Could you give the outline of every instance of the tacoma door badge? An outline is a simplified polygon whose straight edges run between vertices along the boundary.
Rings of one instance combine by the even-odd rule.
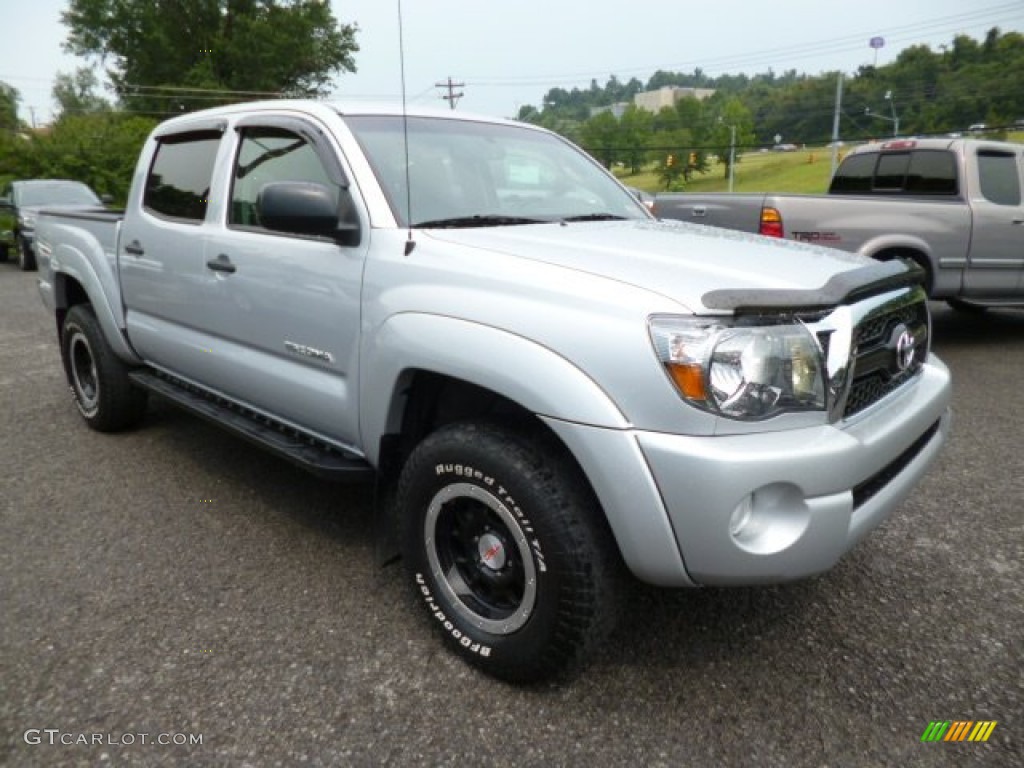
[[[320,360],[329,363],[334,363],[334,356],[329,352],[304,345],[285,340],[284,345],[287,350],[295,354]]]

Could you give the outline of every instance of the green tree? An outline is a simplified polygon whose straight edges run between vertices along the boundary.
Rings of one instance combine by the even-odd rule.
[[[48,178],[72,178],[86,183],[99,193],[109,195],[120,205],[126,200],[136,161],[148,135],[157,122],[153,119],[110,112],[97,112],[90,114],[65,114],[54,124],[49,132],[32,135],[25,148],[21,176]]]
[[[650,139],[654,116],[651,112],[630,105],[625,110],[618,122],[618,143],[624,151],[624,161],[629,167],[631,173],[636,174],[648,160]]]
[[[709,132],[708,142],[713,152],[717,155],[723,167],[724,178],[728,178],[730,174],[731,157],[736,162],[740,162],[742,149],[754,142],[754,137],[750,113],[738,97],[732,97],[722,102],[720,112]]]
[[[611,169],[619,154],[619,122],[610,111],[602,111],[584,123],[580,132],[580,142],[587,151],[607,168]]]
[[[0,82],[0,132],[14,132],[18,130],[20,126],[20,122],[18,118],[18,104],[20,100],[20,94],[16,89],[6,83]]]
[[[690,152],[684,148],[689,142],[690,133],[680,130],[663,133],[657,140],[666,144],[667,150],[663,147],[659,148],[660,156],[657,167],[657,175],[665,191],[679,191],[683,189],[689,173],[687,165]],[[672,149],[673,145],[682,147],[678,149]]]
[[[112,106],[95,92],[98,85],[98,81],[92,68],[77,68],[73,75],[65,73],[58,73],[52,91],[52,96],[58,107],[58,118],[65,115],[84,114],[109,110]]]
[[[326,96],[334,74],[355,70],[353,53],[359,50],[355,40],[357,26],[339,23],[333,15],[330,3],[317,0],[71,0],[61,19],[69,30],[65,49],[77,55],[99,59],[108,64],[107,74],[121,102],[132,109],[157,112],[184,111],[261,95]]]
[[[707,102],[688,96],[677,101],[674,108],[680,129],[669,134],[679,148],[677,156],[683,156],[683,177],[688,181],[695,172],[703,174],[710,170],[708,146],[710,125],[708,116],[709,106]]]

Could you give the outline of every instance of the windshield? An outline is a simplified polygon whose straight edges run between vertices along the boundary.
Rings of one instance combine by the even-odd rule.
[[[99,198],[85,185],[75,182],[69,183],[56,183],[34,184],[23,186],[19,192],[19,205],[26,206],[74,204],[93,205],[101,204]]]
[[[554,135],[526,127],[442,118],[408,117],[408,193],[402,116],[349,116],[345,119],[370,161],[400,226],[425,227],[492,226],[557,221],[649,218],[640,203],[582,151]]]

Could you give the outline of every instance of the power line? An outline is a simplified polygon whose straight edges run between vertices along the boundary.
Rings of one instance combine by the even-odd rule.
[[[144,95],[161,95],[161,91],[177,95],[185,93],[250,96],[260,96],[280,98],[286,95],[281,91],[260,91],[224,89],[184,86],[150,86],[134,84],[125,84],[119,87],[123,92],[128,93],[144,92]]]
[[[1008,21],[1015,18],[1024,18],[1024,6],[1018,1],[955,15],[937,18],[931,21],[844,36],[802,45],[772,48],[704,60],[612,68],[606,68],[599,72],[593,71],[506,78],[499,77],[467,78],[469,85],[498,87],[565,85],[606,76],[609,71],[624,75],[654,72],[658,70],[677,71],[697,67],[706,72],[741,69],[775,61],[782,57],[789,59],[803,59],[827,53],[838,53],[863,49],[869,37],[880,34],[890,40],[902,42],[921,38],[929,33],[962,32],[965,25]]]

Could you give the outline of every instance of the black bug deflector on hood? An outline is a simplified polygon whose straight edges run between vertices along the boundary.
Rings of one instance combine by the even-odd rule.
[[[707,292],[702,297],[702,302],[710,310],[730,310],[743,313],[770,310],[788,310],[803,311],[829,308],[844,303],[852,303],[866,296],[924,283],[926,274],[916,263],[904,260],[892,260],[851,270],[834,275],[819,289],[724,289]]]

